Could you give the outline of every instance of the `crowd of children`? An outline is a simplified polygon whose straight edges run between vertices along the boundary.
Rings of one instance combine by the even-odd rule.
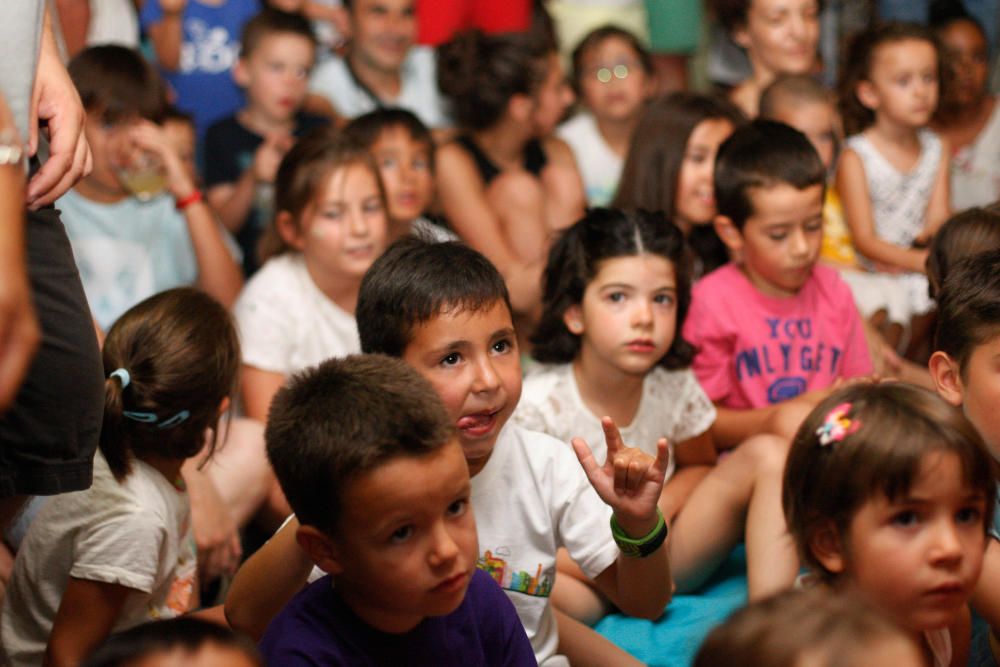
[[[715,18],[747,54],[751,73],[725,95],[661,89],[663,60],[630,28],[639,5],[607,0],[575,16],[570,0],[508,3],[399,0],[141,0],[135,4],[146,50],[105,43],[75,50],[66,68],[83,106],[93,166],[58,202],[102,353],[105,401],[90,489],[35,499],[2,536],[0,662],[17,667],[103,665],[640,665],[644,663],[593,627],[612,614],[659,621],[676,595],[697,596],[735,551],[741,555],[748,604],[708,634],[693,664],[998,665],[1000,624],[1000,110],[988,88],[989,34],[958,2],[932,3],[933,26],[879,21],[845,42],[836,92],[819,83],[820,0],[715,0]],[[625,21],[583,29],[573,21],[626,7]]]

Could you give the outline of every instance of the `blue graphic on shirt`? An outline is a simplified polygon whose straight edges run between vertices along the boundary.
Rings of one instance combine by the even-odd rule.
[[[772,404],[792,398],[806,391],[809,377],[822,373],[836,377],[843,354],[842,347],[815,339],[811,317],[789,318],[764,318],[768,333],[769,343],[738,350],[735,356],[735,367],[736,379],[740,382],[759,377],[774,378],[767,387],[767,400]]]

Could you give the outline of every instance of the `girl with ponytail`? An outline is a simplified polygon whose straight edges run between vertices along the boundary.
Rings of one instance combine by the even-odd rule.
[[[180,467],[204,449],[214,452],[219,420],[235,391],[240,355],[236,331],[226,309],[204,293],[188,287],[159,293],[131,308],[112,325],[104,345],[105,411],[91,489],[57,496],[45,503],[22,543],[4,604],[0,634],[4,665],[77,664],[109,635],[152,619],[175,617],[197,607],[196,559],[187,492]]]

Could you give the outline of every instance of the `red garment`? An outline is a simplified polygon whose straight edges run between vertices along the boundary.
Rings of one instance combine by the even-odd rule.
[[[532,16],[533,0],[416,0],[416,9],[418,20],[418,43],[435,46],[447,41],[456,33],[466,29],[477,28],[487,33],[522,32],[529,28]]]

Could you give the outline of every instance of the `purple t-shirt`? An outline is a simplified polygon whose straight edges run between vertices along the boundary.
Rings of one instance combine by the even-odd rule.
[[[231,70],[238,58],[243,25],[261,10],[260,0],[227,0],[219,5],[207,5],[195,0],[188,0],[182,15],[182,39],[178,71],[162,70],[164,77],[176,92],[178,108],[194,115],[199,140],[213,122],[234,113],[245,105],[243,93],[233,78]],[[146,0],[140,12],[141,27],[145,30],[164,19],[159,0]]]
[[[531,645],[512,604],[502,590],[488,574],[476,569],[462,604],[450,615],[427,618],[411,631],[401,634],[384,633],[369,626],[352,612],[336,593],[329,576],[316,581],[297,594],[267,628],[260,645],[266,664],[292,667],[303,665],[330,667],[338,666],[363,667],[380,665],[489,666],[537,666]]]
[[[814,267],[811,277],[796,295],[784,299],[760,294],[737,265],[730,263],[704,277],[693,289],[691,306],[682,333],[698,349],[692,368],[702,387],[711,400],[724,407],[738,409],[759,408],[794,397],[804,392],[828,387],[837,379],[871,374],[872,366],[861,320],[850,290],[833,269],[820,265]]]

